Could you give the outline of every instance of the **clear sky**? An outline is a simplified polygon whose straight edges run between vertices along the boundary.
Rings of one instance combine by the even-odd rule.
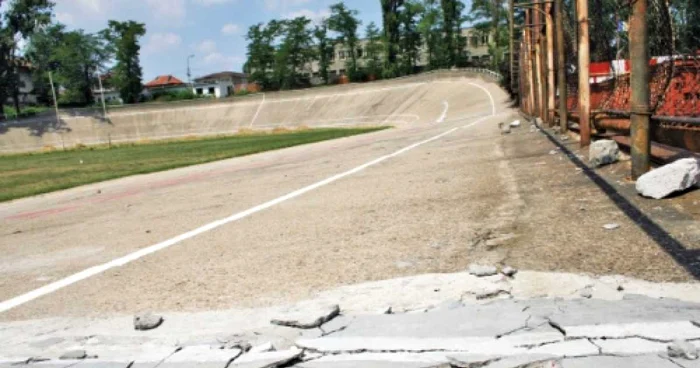
[[[220,71],[240,71],[246,58],[246,43],[244,36],[249,26],[261,22],[266,22],[272,19],[287,18],[303,15],[315,20],[327,15],[329,6],[340,0],[55,0],[56,4],[54,11],[58,20],[70,29],[83,29],[92,33],[105,28],[109,19],[138,21],[146,24],[147,33],[141,41],[142,48],[141,61],[144,73],[144,83],[159,75],[171,74],[186,81],[187,56],[194,53],[191,65],[193,77]],[[347,7],[358,10],[363,23],[361,30],[371,21],[381,24],[380,0],[344,0]]]

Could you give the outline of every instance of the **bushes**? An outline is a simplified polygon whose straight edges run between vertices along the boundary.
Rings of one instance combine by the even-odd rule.
[[[191,100],[206,97],[196,95],[190,90],[182,90],[178,91],[157,91],[153,93],[152,98],[153,101],[161,102],[165,102],[187,100]]]

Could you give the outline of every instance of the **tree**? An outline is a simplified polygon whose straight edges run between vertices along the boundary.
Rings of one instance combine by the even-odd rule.
[[[503,60],[503,54],[507,45],[508,34],[507,27],[508,15],[504,0],[473,0],[470,13],[466,18],[474,24],[474,28],[478,30],[484,35],[491,36],[486,38],[494,41],[489,44],[489,52],[491,56],[492,67],[497,67]]]
[[[298,17],[294,19],[281,22],[280,32],[283,38],[282,44],[277,51],[275,61],[275,69],[278,76],[279,85],[283,89],[290,89],[302,85],[300,76],[300,72],[309,61],[313,59],[314,53],[312,42],[313,42],[312,32],[308,27],[312,21],[305,17]]]
[[[120,96],[124,103],[134,103],[139,101],[142,88],[142,69],[140,63],[140,51],[139,38],[145,35],[146,29],[144,24],[132,21],[121,22],[110,20],[108,24],[108,28],[101,33],[104,38],[109,41],[109,47],[111,48],[106,51],[115,53],[116,64],[113,70],[113,82],[115,87],[119,90]]]
[[[385,77],[394,77],[397,73],[397,58],[399,47],[399,42],[400,38],[399,33],[399,9],[403,4],[405,0],[381,0],[382,13],[384,30],[385,48]]]
[[[32,34],[29,40],[25,56],[31,63],[33,67],[32,72],[32,79],[34,87],[33,94],[37,96],[37,101],[44,104],[53,104],[53,98],[49,78],[47,72],[53,69],[55,61],[55,51],[61,45],[65,31],[65,26],[61,24],[52,24]]]
[[[52,60],[57,64],[56,82],[67,90],[61,98],[62,103],[74,105],[89,105],[94,103],[94,97],[92,91],[97,71],[101,69],[109,59],[111,55],[105,39],[98,35],[86,33],[82,30],[62,33],[59,46],[53,52]]]
[[[428,69],[434,69],[440,68],[444,63],[444,46],[442,42],[442,10],[438,3],[438,0],[424,0],[422,6],[422,11],[417,29],[425,43],[427,53]]]
[[[51,11],[54,4],[48,0],[13,0],[7,6],[7,11],[0,18],[0,116],[4,116],[3,104],[12,95],[18,113],[19,111],[19,89],[18,62],[17,57],[19,41],[30,37],[36,29],[49,23],[51,18]]]
[[[382,43],[382,38],[379,30],[374,22],[370,22],[365,31],[365,36],[367,40],[367,43],[365,47],[365,56],[367,60],[366,67],[367,74],[376,78],[380,76],[382,71],[382,61],[381,56],[384,46]]]
[[[248,59],[244,68],[246,72],[251,75],[251,80],[260,84],[263,89],[269,89],[274,88],[271,73],[274,69],[275,59],[275,49],[273,42],[278,36],[281,27],[280,22],[274,20],[265,25],[260,23],[250,27],[246,37],[249,42],[247,55]]]
[[[316,39],[317,51],[316,57],[319,63],[319,72],[321,77],[325,84],[329,84],[329,69],[334,50],[333,44],[328,37],[328,26],[326,20],[320,25],[316,26],[314,30],[314,38]]]
[[[328,25],[329,29],[338,33],[339,35],[338,41],[344,45],[351,58],[346,63],[349,79],[354,80],[358,79],[357,46],[358,42],[357,29],[361,25],[361,21],[357,19],[358,11],[346,8],[344,3],[340,2],[331,6],[331,14],[328,20]]]
[[[445,67],[451,67],[456,66],[460,58],[462,50],[460,47],[463,42],[463,38],[461,35],[462,13],[464,6],[460,0],[441,0],[441,4],[443,17],[443,33],[445,49]]]
[[[403,74],[411,74],[415,71],[420,55],[421,41],[421,37],[417,27],[417,16],[423,12],[422,4],[414,0],[408,0],[404,2],[402,10],[399,14],[400,26],[399,30],[400,38],[401,62],[401,67]]]

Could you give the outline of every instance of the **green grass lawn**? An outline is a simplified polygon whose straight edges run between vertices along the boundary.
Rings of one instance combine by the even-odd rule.
[[[377,131],[386,127],[376,128],[326,129],[313,129],[273,133],[262,133],[192,140],[161,142],[145,144],[132,144],[108,147],[93,147],[74,150],[27,154],[0,155],[0,202],[126,176],[165,170],[288,147]]]
[[[26,106],[21,109],[21,116],[33,116],[42,112],[47,111],[51,107],[39,106]],[[13,106],[9,105],[4,105],[4,110],[5,114],[8,119],[13,119],[17,117],[17,112]]]

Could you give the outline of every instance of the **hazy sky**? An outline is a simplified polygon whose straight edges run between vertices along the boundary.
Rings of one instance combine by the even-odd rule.
[[[328,14],[329,5],[339,0],[56,0],[55,17],[71,29],[81,28],[92,33],[105,28],[108,20],[135,20],[146,24],[147,33],[141,41],[142,48],[141,61],[144,71],[144,83],[159,75],[171,74],[186,81],[187,56],[193,53],[192,68],[193,77],[224,70],[240,71],[245,60],[246,44],[244,36],[249,26],[261,22],[266,22],[272,19],[295,17],[301,15],[317,20]],[[361,30],[371,21],[381,24],[380,0],[344,0],[345,5],[359,11],[363,23]]]

